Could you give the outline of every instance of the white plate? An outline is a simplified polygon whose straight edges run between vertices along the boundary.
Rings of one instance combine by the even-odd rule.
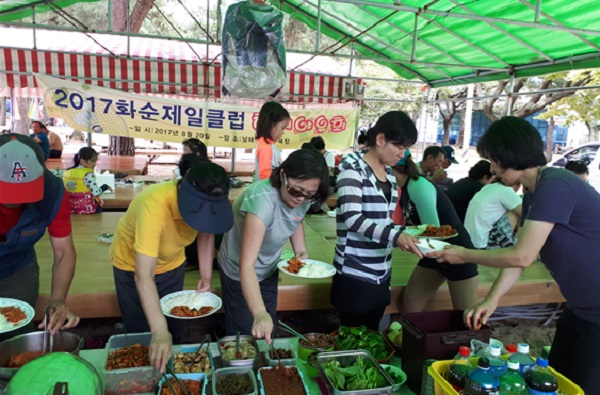
[[[429,225],[421,225],[417,226],[413,226],[409,227],[404,231],[417,238],[423,239],[427,238],[431,240],[445,240],[453,238],[457,236],[458,236],[458,232],[452,235],[448,236],[438,237],[422,236],[421,233],[423,233]]]
[[[198,293],[194,290],[186,290],[177,292],[167,295],[160,299],[160,304],[163,314],[169,317],[180,319],[191,319],[204,318],[217,312],[222,307],[222,300],[218,296],[208,292],[202,293]],[[173,315],[170,312],[174,306],[185,306],[198,309],[205,306],[213,307],[213,310],[207,314],[196,317],[181,317]]]
[[[322,267],[326,269],[326,273],[320,276],[308,276],[290,273],[286,268],[289,264],[287,260],[283,260],[278,263],[278,268],[283,272],[291,276],[297,277],[308,278],[325,278],[333,276],[336,272],[336,269],[331,265],[327,263],[320,261],[309,259],[303,260],[305,266],[303,267],[308,267],[312,265]]]
[[[26,314],[26,318],[16,323],[16,325],[6,328],[0,329],[0,333],[4,333],[9,332],[22,327],[26,325],[31,322],[34,317],[35,312],[33,307],[27,303],[23,301],[15,299],[7,298],[0,298],[0,307],[18,307]]]
[[[419,240],[421,244],[415,244],[417,247],[423,254],[431,252],[440,251],[444,249],[444,247],[451,244],[438,240],[434,240],[430,238],[429,239],[429,243],[430,245],[435,248],[431,248],[428,244],[427,240],[424,238]]]
[[[336,216],[336,211],[334,210],[330,211],[327,211],[327,215],[330,217],[335,218]]]

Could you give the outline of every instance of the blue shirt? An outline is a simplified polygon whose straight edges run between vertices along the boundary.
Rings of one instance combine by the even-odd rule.
[[[542,173],[537,183],[535,192],[526,192],[523,203],[523,211],[526,220],[550,222],[555,224],[540,252],[541,259],[559,286],[571,311],[580,318],[600,326],[600,299],[597,294],[600,287],[600,255],[598,251],[600,244],[600,195],[588,184],[572,173],[564,169],[546,168]]]
[[[50,144],[49,139],[45,132],[42,131],[36,135],[34,134],[30,134],[29,137],[34,138],[40,139],[39,143],[38,143],[44,154],[46,160],[49,160],[48,159],[50,155]]]

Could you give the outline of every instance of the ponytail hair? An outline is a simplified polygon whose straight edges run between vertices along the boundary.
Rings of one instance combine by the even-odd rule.
[[[79,152],[74,155],[74,165],[68,168],[67,170],[75,168],[79,166],[81,160],[91,160],[94,156],[98,156],[98,154],[93,148],[89,147],[84,147],[79,150]]]

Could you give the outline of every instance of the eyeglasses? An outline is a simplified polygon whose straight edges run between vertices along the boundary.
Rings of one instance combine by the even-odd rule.
[[[317,194],[318,193],[305,194],[303,191],[296,189],[289,185],[287,177],[285,173],[283,173],[283,177],[285,184],[287,190],[290,195],[295,198],[304,198],[305,200],[309,200],[314,198]]]

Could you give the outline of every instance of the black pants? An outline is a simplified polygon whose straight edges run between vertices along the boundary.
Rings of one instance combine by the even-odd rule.
[[[150,331],[148,323],[141,304],[135,281],[135,273],[119,269],[113,266],[113,273],[118,301],[123,323],[125,326],[127,333],[141,333]],[[160,298],[171,293],[183,290],[184,277],[185,273],[185,263],[175,269],[155,276],[155,281],[159,297]],[[170,318],[166,317],[169,330],[172,336],[174,344],[181,343],[180,320]]]
[[[62,154],[62,150],[57,150],[51,149],[50,151],[49,158],[61,158]]]
[[[242,292],[241,282],[233,280],[226,276],[221,269],[220,274],[222,293],[222,297],[225,314],[226,324],[226,335],[235,335],[238,330],[243,335],[253,335],[251,333],[254,320]],[[262,298],[268,313],[271,315],[275,328],[276,318],[277,300],[279,271],[275,271],[273,275],[259,282]]]
[[[26,302],[35,308],[37,302],[39,291],[39,267],[35,253],[32,261],[25,267],[11,276],[0,281],[0,297],[16,299]],[[30,332],[35,329],[33,324],[29,323],[28,325],[12,331],[0,335],[0,341],[6,340],[15,336]]]
[[[559,319],[549,358],[549,365],[581,387],[587,395],[600,395],[600,381],[598,377],[600,373],[600,326],[578,318],[567,307]]]
[[[379,329],[379,323],[385,311],[386,305],[385,305],[363,312],[358,313],[354,312],[346,312],[337,310],[338,315],[340,318],[342,326],[351,327],[356,327],[364,325],[369,329],[376,331],[380,330]]]

